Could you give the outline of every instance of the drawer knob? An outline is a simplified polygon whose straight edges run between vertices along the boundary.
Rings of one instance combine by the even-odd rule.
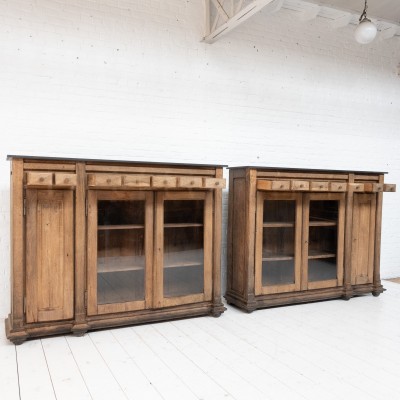
[[[322,189],[323,187],[323,185],[318,186]]]
[[[111,183],[111,179],[109,177],[106,181],[107,183]]]
[[[280,188],[284,188],[284,185],[282,184],[281,183]]]
[[[338,189],[342,189],[342,186],[338,186]]]
[[[300,188],[303,188],[305,186],[302,184],[301,183]]]
[[[191,180],[190,185],[194,185],[194,181],[192,181]]]
[[[168,182],[169,181],[165,180],[162,182],[166,185]]]
[[[41,176],[39,179],[39,182],[43,182],[44,180],[43,176],[42,178]]]
[[[137,184],[139,184],[139,180],[138,179],[134,182]]]
[[[218,186],[219,186],[219,182],[216,182],[215,185]]]
[[[69,181],[69,178],[65,178],[64,181],[65,184],[69,183],[70,179]]]

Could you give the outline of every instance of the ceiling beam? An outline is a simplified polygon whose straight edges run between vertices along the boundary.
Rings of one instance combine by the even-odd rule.
[[[239,1],[235,14],[229,18],[221,25],[217,27],[216,24],[210,30],[202,40],[207,43],[212,43],[222,36],[238,26],[248,19],[253,15],[269,4],[276,2],[282,6],[282,2],[279,0],[254,0],[243,8],[243,1]],[[224,14],[228,15],[225,9],[224,9],[220,0],[205,0],[207,4],[206,5],[206,9],[211,13],[211,6],[210,1],[213,7],[217,8],[217,16],[214,18],[218,18]],[[217,7],[215,3],[218,3]],[[211,21],[211,15],[210,13],[210,19]]]

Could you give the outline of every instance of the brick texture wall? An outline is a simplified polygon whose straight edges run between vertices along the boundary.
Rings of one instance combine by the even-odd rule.
[[[399,39],[377,40],[372,45],[360,46],[353,39],[354,25],[334,31],[323,17],[302,23],[295,12],[284,9],[273,15],[260,13],[212,45],[200,42],[203,32],[203,4],[201,0],[36,0],[0,0],[0,110],[1,118],[0,179],[0,317],[9,311],[9,168],[5,154],[19,154],[202,163],[390,171],[387,181],[400,183],[400,79],[398,72],[400,57]],[[400,276],[400,221],[399,194],[386,194],[384,205],[382,248],[382,277]],[[226,192],[224,198],[224,244],[226,240]],[[224,245],[223,276],[226,267]]]

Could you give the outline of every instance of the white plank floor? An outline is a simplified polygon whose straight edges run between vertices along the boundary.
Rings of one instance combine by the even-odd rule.
[[[150,400],[206,400],[233,399],[237,400],[298,399],[317,400],[360,399],[367,400],[400,399],[400,284],[385,281],[386,292],[376,299],[370,295],[352,299],[348,301],[338,300],[261,310],[248,314],[231,307],[219,318],[206,317],[92,332],[79,339],[70,335],[28,341],[19,347],[7,342],[2,328],[0,336],[0,398],[4,400],[42,400],[127,399]]]

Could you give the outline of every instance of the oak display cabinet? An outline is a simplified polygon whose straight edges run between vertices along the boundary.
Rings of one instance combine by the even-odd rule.
[[[80,336],[90,329],[118,326],[210,314],[218,317],[225,309],[222,303],[220,290],[221,222],[222,190],[225,186],[221,165],[195,165],[95,160],[44,158],[20,156],[8,156],[12,163],[11,188],[11,224],[12,310],[6,322],[7,337],[17,345],[28,338],[70,332]]]
[[[382,201],[383,191],[395,192],[395,184],[384,184],[384,173],[374,172],[304,170],[258,167],[238,167],[230,169],[228,240],[228,277],[226,297],[229,304],[234,304],[250,312],[258,308],[342,297],[348,299],[355,295],[371,292],[376,296],[383,292],[379,271]]]

